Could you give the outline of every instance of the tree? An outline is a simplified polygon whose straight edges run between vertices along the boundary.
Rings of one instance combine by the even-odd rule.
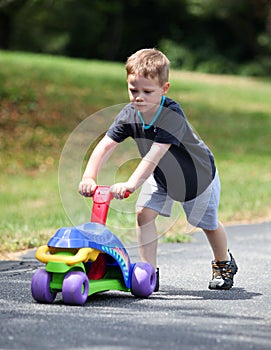
[[[4,49],[30,51],[64,55],[76,57],[123,61],[136,50],[145,47],[158,47],[163,49],[177,67],[215,72],[230,73],[246,72],[250,74],[265,74],[271,71],[271,0],[229,0],[222,2],[218,0],[113,0],[0,0],[0,48]]]

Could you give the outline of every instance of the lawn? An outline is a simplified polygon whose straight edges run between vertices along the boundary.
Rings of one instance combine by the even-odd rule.
[[[0,121],[0,192],[1,196],[0,213],[0,252],[15,251],[44,244],[59,226],[75,224],[78,220],[88,221],[89,203],[77,194],[77,186],[86,158],[96,141],[113,119],[119,104],[126,103],[128,99],[126,87],[124,64],[82,60],[33,54],[0,52],[0,98],[1,102]],[[271,107],[270,103],[271,89],[271,80],[230,76],[209,75],[174,70],[170,73],[171,87],[169,96],[179,101],[196,132],[204,139],[214,152],[222,183],[220,218],[225,224],[258,222],[270,219],[271,207]],[[100,181],[110,183],[126,179],[139,159],[130,140],[120,147],[101,174]],[[125,242],[135,241],[134,222],[134,203],[136,199],[135,193],[126,201],[112,203],[108,224]],[[172,219],[161,220],[158,225],[162,236],[168,240],[178,240],[188,229],[177,204]],[[81,151],[78,155],[72,147],[73,156],[69,157],[64,148],[80,128],[88,132]]]

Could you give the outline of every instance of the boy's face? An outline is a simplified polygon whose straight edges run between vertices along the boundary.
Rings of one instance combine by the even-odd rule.
[[[136,108],[143,114],[156,112],[160,105],[162,96],[167,93],[170,85],[169,82],[165,83],[162,87],[159,83],[158,79],[146,78],[139,76],[130,74],[127,78],[129,98]]]

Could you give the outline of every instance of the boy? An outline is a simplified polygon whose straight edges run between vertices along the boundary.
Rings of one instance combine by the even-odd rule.
[[[137,231],[140,253],[142,261],[148,262],[156,268],[157,242],[157,235],[155,220],[158,215],[170,216],[173,200],[179,201],[182,205],[189,223],[204,230],[211,247],[214,257],[212,263],[212,278],[209,284],[209,289],[230,289],[233,285],[233,277],[237,270],[237,266],[233,257],[228,250],[226,233],[217,216],[220,191],[220,183],[213,155],[203,141],[195,135],[184,114],[179,104],[165,96],[169,89],[170,85],[168,81],[169,71],[169,61],[163,53],[155,49],[143,49],[130,56],[126,63],[127,80],[130,103],[123,108],[106,134],[93,151],[79,186],[79,193],[85,196],[91,196],[96,188],[96,179],[100,168],[120,142],[131,136],[135,140],[142,158],[137,168],[131,175],[127,182],[114,184],[111,188],[113,196],[118,199],[123,199],[126,191],[133,192],[143,184],[136,206],[137,210]],[[156,292],[159,287],[159,269],[157,269],[157,279]]]

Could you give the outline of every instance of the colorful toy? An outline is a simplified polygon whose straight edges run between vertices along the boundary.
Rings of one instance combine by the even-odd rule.
[[[97,186],[93,197],[93,204],[90,222],[76,227],[64,227],[59,229],[47,244],[38,248],[36,254],[36,258],[46,264],[45,268],[38,269],[32,277],[31,288],[32,296],[36,301],[44,303],[52,303],[58,292],[62,292],[63,303],[71,305],[83,305],[89,296],[99,292],[111,290],[118,290],[130,292],[137,297],[148,297],[154,291],[156,282],[156,273],[152,265],[143,262],[131,263],[128,253],[121,242],[105,225],[110,202],[113,198],[109,186]]]

